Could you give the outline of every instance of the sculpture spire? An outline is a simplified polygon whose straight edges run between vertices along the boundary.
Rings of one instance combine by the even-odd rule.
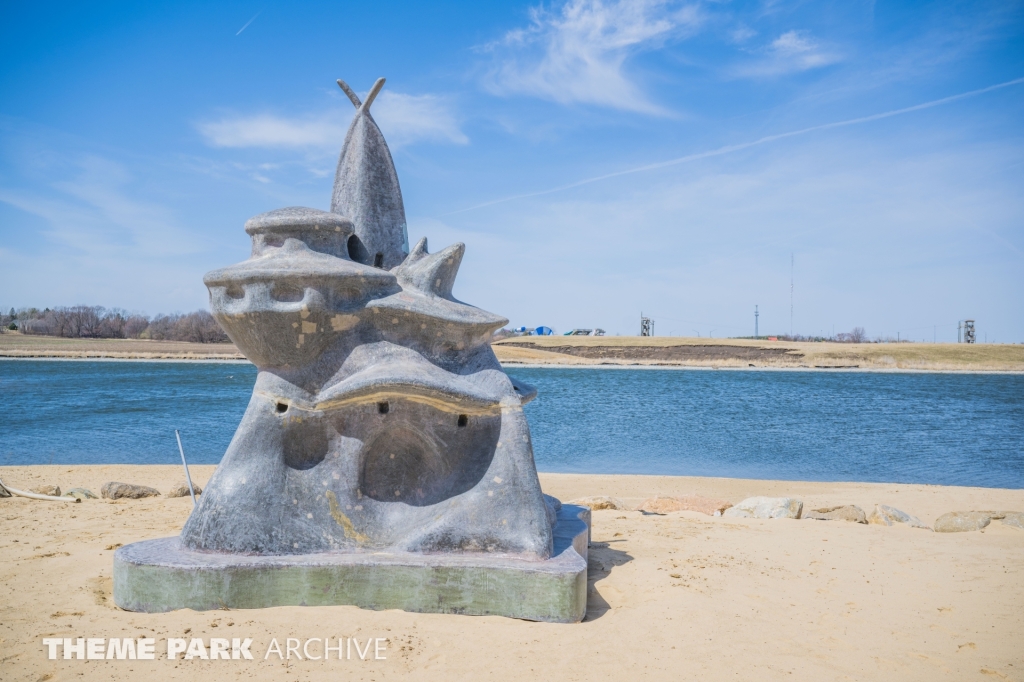
[[[386,79],[379,77],[363,102],[343,80],[337,82],[356,108],[356,113],[348,131],[339,159],[332,197],[331,211],[350,218],[354,225],[354,234],[349,238],[348,250],[351,260],[388,270],[400,264],[409,252],[405,213],[398,179],[391,155],[383,136],[370,113],[370,107],[383,86]]]

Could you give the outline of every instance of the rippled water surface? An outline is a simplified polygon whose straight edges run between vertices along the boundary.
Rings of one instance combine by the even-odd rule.
[[[539,387],[540,396],[526,407],[540,471],[661,474],[812,480],[886,481],[1024,488],[1024,375],[999,375],[511,368],[510,373]],[[180,429],[190,463],[218,463],[246,407],[257,371],[244,363],[0,361],[0,382],[5,408],[0,440],[0,464],[179,463],[173,429]]]

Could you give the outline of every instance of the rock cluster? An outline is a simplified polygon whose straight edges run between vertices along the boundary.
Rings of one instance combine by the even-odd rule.
[[[680,511],[694,511],[706,514],[710,516],[720,516],[728,509],[734,505],[726,500],[693,495],[676,497],[656,497],[646,500],[638,507],[640,511],[659,514]]]
[[[950,512],[941,516],[936,520],[934,531],[939,532],[966,532],[980,530],[988,527],[993,520],[1001,520],[1003,524],[1015,528],[1024,529],[1024,513],[1020,512],[994,511],[959,511],[957,512]]]
[[[160,492],[154,488],[146,486],[137,485],[118,482],[106,482],[101,489],[101,494],[104,499],[136,499],[159,496]]]
[[[96,495],[91,491],[85,488],[76,487],[67,491],[62,495],[65,497],[72,497],[79,500],[92,499],[98,499]]]
[[[751,497],[722,512],[722,516],[736,518],[753,518],[766,519],[783,518],[800,519],[803,507],[803,502],[794,498],[781,497],[777,498],[767,497]]]
[[[885,505],[876,504],[874,509],[867,519],[867,523],[877,525],[892,526],[897,523],[903,523],[915,528],[931,530],[929,526],[916,517],[905,513],[895,508]]]
[[[576,499],[567,502],[567,504],[576,505],[590,508],[592,510],[623,510],[627,508],[621,501],[615,498],[604,496],[590,496]]]
[[[171,489],[166,495],[166,497],[171,498],[190,497],[191,495],[188,485],[183,483]],[[199,485],[193,484],[194,493],[198,496],[202,494],[202,489]]]
[[[843,505],[841,506],[834,506],[816,509],[803,513],[802,518],[806,519],[827,520],[839,520],[864,524],[868,524],[865,512],[859,507],[855,505]]]

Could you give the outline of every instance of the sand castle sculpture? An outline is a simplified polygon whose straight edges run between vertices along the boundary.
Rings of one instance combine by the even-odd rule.
[[[385,81],[381,78],[363,101],[341,80],[339,84],[357,109],[340,154],[330,212],[306,208],[283,208],[251,218],[244,227],[252,239],[252,258],[205,275],[213,315],[259,372],[249,406],[224,457],[179,537],[147,541],[123,547],[115,554],[115,602],[124,609],[144,611],[256,607],[289,604],[354,604],[365,607],[510,616],[573,623],[585,615],[588,511],[542,495],[523,406],[537,390],[504,374],[490,347],[490,338],[507,320],[454,299],[451,290],[466,247],[460,243],[430,254],[424,237],[410,251],[402,196],[390,152],[369,110]]]

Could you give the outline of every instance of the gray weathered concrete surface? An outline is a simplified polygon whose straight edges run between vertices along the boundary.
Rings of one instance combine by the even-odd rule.
[[[160,612],[183,608],[198,610],[261,608],[295,604],[313,606],[348,604],[378,610],[396,608],[408,611],[473,615],[502,615],[531,620],[568,623],[580,621],[585,614],[587,594],[587,551],[590,514],[587,508],[565,505],[558,511],[554,556],[544,561],[527,560],[513,556],[473,552],[452,552],[441,554],[399,553],[326,553],[284,556],[254,556],[224,553],[197,552],[183,548],[178,538],[165,538],[131,544],[116,551],[114,562],[115,603],[120,607],[132,611]]]

